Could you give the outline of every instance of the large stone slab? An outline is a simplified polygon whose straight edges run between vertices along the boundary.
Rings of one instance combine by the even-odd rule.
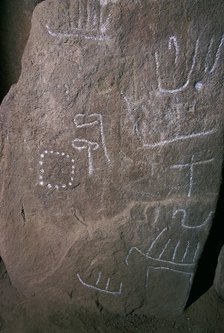
[[[28,294],[44,292],[60,296],[61,301],[92,309],[126,313],[137,311],[144,313],[177,314],[183,310],[187,300],[199,259],[213,219],[221,179],[223,120],[223,6],[221,1],[142,1],[127,0],[101,1],[49,1],[39,4],[34,13],[31,33],[24,56],[22,73],[19,82],[9,93],[1,106],[1,202],[0,251],[13,284],[20,292]]]

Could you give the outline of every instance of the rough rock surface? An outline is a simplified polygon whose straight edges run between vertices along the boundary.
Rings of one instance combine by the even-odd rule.
[[[223,246],[218,259],[218,264],[216,270],[215,278],[214,282],[214,286],[216,291],[220,298],[221,297],[224,301],[224,248]]]
[[[182,311],[186,303],[200,256],[213,219],[221,178],[223,122],[223,59],[224,48],[223,5],[221,1],[153,1],[145,0],[72,1],[48,0],[37,6],[34,14],[31,33],[23,59],[22,73],[18,84],[12,88],[1,107],[1,200],[0,251],[13,285],[21,292],[27,294],[45,293],[46,298],[57,295],[61,303],[73,303],[80,307],[123,313],[139,312],[144,313],[176,314]]]

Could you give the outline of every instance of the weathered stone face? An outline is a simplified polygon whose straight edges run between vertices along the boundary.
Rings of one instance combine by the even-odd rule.
[[[138,309],[143,312],[176,314],[183,310],[188,297],[196,267],[211,225],[219,190],[222,155],[223,117],[222,107],[223,99],[222,85],[224,41],[222,15],[224,6],[218,1],[205,5],[204,1],[120,1],[59,1],[46,1],[36,8],[31,33],[24,57],[22,74],[16,87],[12,89],[2,106],[2,153],[1,164],[2,190],[2,207],[0,236],[1,253],[13,283],[22,292],[36,292],[50,289],[53,294],[63,295],[65,301],[71,302],[70,295],[75,295],[74,303],[87,307],[101,306],[106,309],[125,313]]]

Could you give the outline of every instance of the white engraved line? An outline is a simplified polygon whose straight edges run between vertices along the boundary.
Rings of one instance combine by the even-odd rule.
[[[202,161],[194,162],[193,161],[190,163],[175,165],[172,166],[172,168],[182,168],[191,167],[189,166],[193,164],[193,166],[195,165],[199,165],[213,162],[214,160],[214,158],[213,158],[206,160]],[[194,154],[193,157],[194,159]]]
[[[108,162],[109,163],[111,163],[107,150],[105,140],[105,138],[103,124],[102,115],[99,114],[98,117],[99,115],[100,121],[100,127],[101,139],[105,155]],[[91,114],[93,115],[91,116],[96,115],[98,114]]]
[[[193,165],[194,156],[193,154],[190,167],[190,180],[188,193],[188,197],[191,197],[193,187],[194,181],[193,175],[194,169],[193,170],[194,164]]]
[[[187,248],[186,246],[185,252],[182,259],[182,262],[184,262],[184,259],[185,261],[189,248],[189,246],[190,244],[188,240],[187,244]]]
[[[158,53],[156,52],[155,52],[156,70],[158,81],[158,88],[160,92],[165,93],[176,93],[182,91],[187,88],[190,82],[191,76],[193,72],[196,62],[197,55],[198,53],[199,39],[197,39],[195,46],[194,54],[191,67],[187,76],[187,79],[185,83],[180,87],[176,89],[163,89],[161,86],[161,79],[159,69],[160,66],[159,63]]]
[[[214,129],[204,132],[201,132],[188,135],[181,136],[168,140],[161,141],[157,143],[153,144],[143,144],[143,147],[146,148],[154,148],[160,146],[161,146],[172,143],[178,141],[186,140],[189,139],[204,136],[210,135],[216,133],[216,130]]]
[[[78,128],[85,128],[92,127],[96,125],[98,125],[99,121],[98,123],[98,120],[93,121],[89,123],[84,123],[80,124],[77,122],[77,118],[84,118],[85,114],[77,114],[74,119],[75,126]]]
[[[102,35],[98,36],[84,35],[82,35],[78,33],[68,33],[56,32],[52,31],[50,27],[47,24],[46,26],[47,30],[50,36],[51,35],[52,37],[63,38],[71,38],[69,37],[75,38],[81,38],[89,40],[102,41],[106,40],[107,38],[107,37]]]
[[[103,17],[103,13],[104,9],[105,8],[101,7],[100,12],[100,30],[103,36],[105,32],[106,32],[108,24],[109,24],[110,16],[109,14],[107,18],[106,19],[106,21]]]
[[[166,244],[164,248],[160,254],[158,258],[159,259],[161,259],[162,256],[166,250],[171,240],[172,239],[169,239]]]
[[[99,146],[96,142],[92,142],[85,139],[81,139],[77,138],[72,141],[72,146],[76,149],[80,151],[87,148],[88,154],[88,158],[89,168],[88,166],[89,175],[92,175],[94,170],[93,165],[93,163],[92,150],[96,150],[100,147]],[[76,142],[85,143],[87,143],[87,147],[85,146],[76,146],[75,144]]]
[[[196,257],[197,257],[200,246],[200,243],[198,243],[197,246],[193,259],[193,263],[194,262],[196,261]]]
[[[98,19],[97,21],[97,15],[96,10],[93,15],[93,26],[96,27],[97,27],[98,23],[97,24]]]
[[[96,285],[98,285],[100,281],[102,273],[100,271],[98,277],[98,278],[96,282]]]
[[[176,55],[175,60],[175,64],[177,63],[178,57],[180,52],[179,45],[178,46],[177,40],[175,36],[171,36],[169,39],[169,42],[168,47],[170,51],[172,47],[173,44],[175,49]]]
[[[81,4],[80,6],[80,0],[76,1],[78,2],[78,28],[80,28],[80,30],[82,26],[81,17],[81,6],[80,8]]]
[[[167,229],[168,228],[164,228],[154,240],[151,245],[146,254],[147,256],[149,253],[152,249],[157,241]]]
[[[148,267],[146,274],[145,288],[149,287],[148,286],[149,270],[149,269]]]
[[[90,4],[92,0],[88,0],[87,5],[87,20],[86,25],[87,31],[90,27],[91,19],[91,6]]]
[[[180,240],[179,240],[175,247],[173,254],[172,260],[175,261],[177,251],[180,244]]]
[[[181,272],[177,270],[171,268],[165,267],[155,267],[151,266],[147,269],[149,270],[150,268],[156,270],[161,270],[163,269],[179,273],[186,275],[189,275],[191,278],[193,274],[191,273],[185,272]]]
[[[209,44],[207,53],[205,61],[205,65],[204,72],[209,72],[209,55],[210,57],[212,47],[214,42],[214,38],[212,37]]]
[[[84,114],[77,114],[75,118],[74,117],[74,122],[77,128],[82,128],[91,127],[100,124],[100,128],[101,140],[104,151],[105,156],[109,164],[111,161],[109,157],[105,141],[105,138],[103,124],[102,115],[100,114],[92,113],[94,114],[90,114],[89,117],[95,117],[99,119],[94,121],[93,121],[89,123],[78,124],[77,122],[77,118],[79,117],[84,118]]]
[[[221,38],[221,40],[216,54],[214,63],[212,68],[209,72],[209,73],[213,73],[216,68],[220,57],[221,51],[221,49],[224,43],[224,33]]]
[[[208,216],[201,225],[196,226],[192,226],[191,228],[191,226],[183,225],[185,228],[190,229],[195,229],[204,227],[210,220],[212,215],[213,215],[213,211],[211,211],[208,215]]]
[[[83,0],[79,0],[78,2],[79,6],[79,12],[78,10],[79,17],[78,26],[81,30],[83,28],[84,12],[84,7]]]
[[[177,209],[173,214],[172,218],[175,218],[178,213],[182,213],[183,215],[182,219],[181,220],[181,224],[184,228],[185,227],[186,217],[187,217],[187,213],[185,209]]]
[[[88,149],[88,153],[89,167],[89,175],[92,175],[93,173],[94,168],[93,167],[93,159],[91,151],[91,144],[89,144]]]
[[[123,96],[125,101],[127,105],[128,112],[131,116],[132,112],[131,104],[128,98],[122,93],[121,95]]]
[[[144,253],[136,247],[132,247],[129,251],[127,256],[125,260],[126,265],[128,266],[129,264],[128,265],[128,260],[130,256],[133,251],[134,250],[135,250],[142,255],[147,258],[152,259],[152,260],[160,263],[160,262],[164,263],[168,263],[176,266],[185,267],[194,267],[194,264],[178,263],[172,261],[164,260],[152,257],[147,254]]]
[[[177,209],[173,214],[173,219],[178,213],[182,213],[183,215],[182,220],[181,218],[181,223],[182,227],[186,228],[187,229],[196,229],[204,227],[209,221],[213,213],[213,211],[210,212],[207,217],[204,221],[204,222],[199,225],[195,226],[189,226],[186,224],[186,220],[187,216],[186,210],[182,209]]]
[[[108,278],[106,286],[106,290],[108,290],[109,289],[110,279],[111,278]]]
[[[90,285],[84,282],[80,276],[78,272],[77,275],[77,276],[81,284],[88,288],[96,290],[100,292],[102,292],[113,295],[121,295],[122,293],[122,281],[120,284],[119,291],[111,291],[104,289],[99,288],[92,285]]]
[[[191,163],[182,164],[176,165],[174,165],[170,168],[188,168],[189,166],[190,172],[190,180],[189,184],[188,197],[191,197],[193,185],[193,181],[194,167],[196,165],[202,165],[208,163],[210,163],[214,161],[214,158],[207,160],[202,161],[194,162],[194,156],[193,154],[191,161]]]
[[[155,214],[156,212],[154,220],[154,225],[157,223],[160,215],[161,208],[160,207],[156,207],[158,208],[155,208]]]

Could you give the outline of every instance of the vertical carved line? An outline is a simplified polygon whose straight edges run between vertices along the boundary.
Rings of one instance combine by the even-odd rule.
[[[91,8],[92,10],[91,5],[92,0],[88,0],[87,3],[87,14],[86,25],[86,29],[89,30],[91,29]]]
[[[211,54],[212,47],[214,42],[214,37],[212,37],[209,44],[207,54],[206,53],[205,65],[204,72],[208,72],[209,70],[209,61]]]

